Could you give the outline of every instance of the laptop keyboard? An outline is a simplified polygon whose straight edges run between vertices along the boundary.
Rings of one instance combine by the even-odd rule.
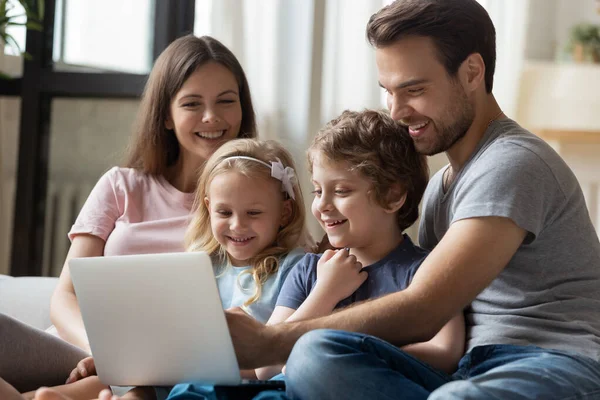
[[[219,399],[238,400],[250,400],[262,391],[272,390],[285,392],[285,382],[282,380],[243,380],[240,385],[219,385],[215,386],[215,393]]]

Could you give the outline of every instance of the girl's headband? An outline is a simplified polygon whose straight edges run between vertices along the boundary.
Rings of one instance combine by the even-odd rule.
[[[284,166],[278,157],[275,161],[271,161],[270,164],[261,160],[252,157],[244,156],[232,156],[223,159],[222,161],[236,159],[243,159],[257,162],[265,166],[271,170],[271,176],[276,179],[280,180],[282,183],[282,191],[287,193],[289,197],[295,200],[294,185],[297,184],[297,180],[295,172],[293,168]]]

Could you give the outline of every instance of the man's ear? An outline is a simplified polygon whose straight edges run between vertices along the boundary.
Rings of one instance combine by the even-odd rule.
[[[486,68],[485,63],[482,57],[479,53],[472,53],[464,60],[459,69],[460,79],[466,91],[471,92],[475,91],[478,87],[485,84],[485,74]]]
[[[286,199],[288,200],[284,200],[283,205],[280,226],[283,227],[287,226],[290,222],[292,215],[293,212],[292,207],[292,200],[290,199]]]
[[[390,190],[387,197],[388,197],[386,212],[390,213],[394,213],[398,211],[404,204],[406,200],[407,193],[399,184],[395,184]]]

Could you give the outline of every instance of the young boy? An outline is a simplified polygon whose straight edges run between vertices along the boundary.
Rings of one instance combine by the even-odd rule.
[[[418,154],[406,128],[395,122],[384,112],[366,110],[362,112],[345,112],[325,126],[314,139],[308,152],[309,166],[314,187],[313,214],[326,232],[332,246],[341,250],[328,250],[323,255],[307,254],[289,274],[278,297],[277,305],[267,324],[314,318],[332,313],[336,309],[406,289],[428,252],[413,244],[410,238],[402,232],[417,220],[419,211],[418,207],[428,181],[428,169],[425,157]],[[428,342],[411,344],[402,348],[408,353],[442,371],[453,372],[463,354],[465,337],[464,319],[462,313],[451,320]],[[257,369],[258,379],[267,379],[281,371],[281,365]]]

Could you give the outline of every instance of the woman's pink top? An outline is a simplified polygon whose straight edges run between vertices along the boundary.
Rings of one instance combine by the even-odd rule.
[[[177,252],[184,251],[184,236],[191,217],[190,213],[195,194],[181,192],[168,183],[163,177],[148,175],[135,169],[114,167],[102,176],[87,199],[78,217],[68,235],[71,241],[76,235],[89,234],[99,237],[106,242],[104,252],[104,256],[152,253]]]

